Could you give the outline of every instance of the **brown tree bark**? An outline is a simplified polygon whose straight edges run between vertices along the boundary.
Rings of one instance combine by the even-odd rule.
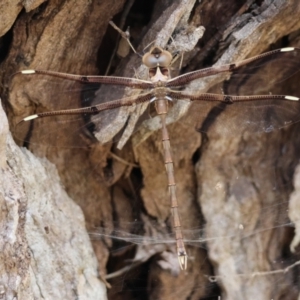
[[[298,124],[267,134],[250,133],[246,131],[226,135],[212,130],[205,135],[201,135],[181,120],[169,125],[182,224],[187,241],[189,258],[187,271],[181,271],[178,266],[174,243],[171,235],[170,208],[162,153],[161,136],[154,118],[140,127],[120,151],[115,143],[97,144],[86,131],[74,136],[60,134],[59,127],[45,117],[46,133],[36,128],[25,128],[22,137],[30,142],[25,144],[33,154],[15,146],[8,133],[2,133],[7,138],[1,139],[2,205],[1,229],[0,292],[6,300],[16,296],[20,299],[106,299],[104,286],[105,276],[111,287],[107,292],[109,299],[220,299],[297,299],[299,293],[297,248],[299,241],[298,179],[294,172],[298,163],[299,138],[297,132]],[[107,23],[112,19],[130,25],[134,45],[140,54],[150,42],[165,48],[171,36],[178,51],[185,51],[183,66],[185,70],[193,70],[216,63],[232,63],[274,48],[299,45],[299,20],[300,3],[296,0],[250,1],[147,1],[143,3],[138,1],[130,8],[131,1],[51,1],[24,2],[24,8],[10,1],[0,13],[3,17],[1,46],[1,95],[12,133],[18,120],[39,111],[53,110],[61,101],[67,107],[80,104],[80,99],[56,90],[50,81],[22,76],[9,77],[16,71],[36,68],[76,74],[104,74],[117,40],[117,34]],[[143,77],[140,57],[131,54],[120,61],[114,56],[109,75]],[[138,111],[123,111],[106,127],[104,118],[96,136],[107,141],[126,124],[135,124],[134,118],[126,122],[128,114],[137,116]],[[120,98],[129,92],[109,87],[100,88],[101,101]],[[275,89],[280,94],[297,94],[297,79]],[[42,147],[46,142],[50,145],[59,134],[65,147]],[[215,83],[203,80],[199,88],[204,92],[209,90]],[[118,235],[126,231],[130,244]],[[224,112],[217,121],[233,117]],[[92,249],[86,233],[91,234]],[[86,231],[83,224],[82,211],[85,219]],[[17,143],[24,146],[18,135]],[[289,202],[293,187],[293,177],[295,189]],[[206,31],[202,38],[202,25]]]

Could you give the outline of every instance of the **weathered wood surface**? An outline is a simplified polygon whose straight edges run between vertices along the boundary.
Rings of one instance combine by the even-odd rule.
[[[113,244],[112,238],[92,238],[95,257],[90,253],[89,243],[83,230],[81,212],[60,189],[59,180],[67,193],[81,208],[85,217],[87,232],[97,232],[97,228],[113,228],[139,234],[138,225],[155,238],[168,239],[169,215],[170,211],[159,131],[151,131],[155,124],[144,125],[120,151],[114,143],[95,147],[86,136],[78,136],[78,143],[85,143],[89,147],[82,149],[44,149],[37,143],[41,137],[33,130],[29,147],[37,156],[45,156],[56,165],[60,179],[48,162],[35,159],[26,151],[15,150],[12,155],[17,166],[2,177],[11,182],[15,179],[8,174],[17,174],[20,184],[12,185],[13,193],[19,196],[24,212],[14,236],[22,243],[20,258],[14,268],[5,268],[7,276],[19,279],[12,284],[2,279],[3,290],[16,291],[20,299],[31,299],[37,285],[45,299],[76,299],[74,290],[79,291],[81,275],[76,274],[75,269],[89,270],[93,282],[89,290],[82,288],[83,299],[105,299],[100,281],[106,274],[124,267],[128,258],[145,262],[109,281],[113,288],[107,291],[111,299],[216,299],[220,296],[224,299],[298,299],[297,265],[284,274],[279,272],[298,261],[297,248],[298,243],[297,194],[296,189],[289,207],[289,197],[293,189],[293,173],[298,162],[299,144],[298,124],[270,134],[251,134],[245,132],[227,136],[211,131],[205,139],[191,127],[180,121],[169,126],[174,159],[181,216],[184,229],[196,232],[195,241],[188,249],[190,258],[187,272],[179,272],[174,244],[138,245],[136,254],[131,250],[116,253],[110,250]],[[53,97],[47,96],[47,82],[37,82],[24,86],[24,78],[18,77],[9,82],[8,77],[17,70],[37,68],[80,74],[102,74],[113,50],[115,33],[108,26],[108,21],[124,10],[124,1],[89,1],[77,0],[75,6],[73,1],[48,1],[21,12],[9,32],[10,38],[3,39],[1,45],[6,52],[1,64],[1,93],[11,127],[21,118],[38,110],[52,110],[55,101],[68,101],[59,95]],[[172,33],[179,50],[188,45],[193,45],[198,37],[191,33],[189,42],[186,38],[193,29],[204,26],[206,31],[198,46],[184,57],[184,66],[190,70],[201,67],[203,63],[229,63],[267,51],[271,47],[300,46],[299,34],[300,24],[298,19],[300,4],[297,0],[262,1],[240,15],[236,13],[245,3],[240,1],[166,1],[153,1],[148,9],[136,8],[128,17],[135,45],[139,51],[154,40],[163,47]],[[140,73],[140,58],[133,54],[119,62],[114,62],[115,74],[122,76],[133,76]],[[48,232],[35,224],[29,239],[24,228],[33,222],[31,216],[37,205],[43,208],[37,218],[41,224],[50,223]],[[48,264],[27,254],[35,247],[53,261]],[[101,89],[101,97],[120,97],[112,87]],[[137,171],[110,155],[111,151],[126,161],[140,165]],[[64,283],[65,296],[61,297],[61,281],[52,280],[53,268]],[[222,41],[206,51],[205,45],[211,45],[218,31]],[[14,264],[9,253],[4,252],[0,263]],[[42,278],[48,273],[49,285],[41,285],[32,278]],[[284,91],[297,92],[297,82],[284,87]],[[15,205],[6,205],[8,212],[22,215]],[[26,187],[23,173],[36,179]],[[289,224],[289,214],[296,227],[295,240],[293,230]],[[6,240],[10,236],[6,229],[0,232]],[[205,60],[198,62],[196,57],[204,53]],[[10,221],[2,217],[1,222],[8,227]],[[113,129],[122,126],[121,122],[109,126]],[[4,24],[1,32],[6,32],[9,21]],[[154,227],[152,217],[160,221]],[[6,159],[1,156],[4,171]],[[76,264],[67,254],[78,259]],[[103,173],[109,173],[111,177],[103,177]],[[1,189],[7,187],[3,179]],[[25,167],[21,160],[28,160]],[[289,250],[291,243],[295,252]],[[209,88],[203,85],[203,92]],[[47,293],[51,289],[53,296]]]
[[[2,299],[105,299],[106,287],[98,278],[97,262],[85,226],[84,217],[81,210],[66,193],[59,179],[55,166],[45,159],[40,159],[24,148],[20,148],[15,144],[9,131],[6,116],[1,106],[1,190],[0,194],[1,210],[0,226],[1,236],[0,282]]]

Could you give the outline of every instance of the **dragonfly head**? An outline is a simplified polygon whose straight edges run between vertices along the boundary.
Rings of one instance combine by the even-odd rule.
[[[153,47],[151,50],[145,54],[144,55],[142,59],[144,65],[150,69],[159,67],[168,68],[170,65],[172,61],[172,54],[168,51],[164,50],[161,48],[157,46]]]
[[[144,55],[142,60],[144,64],[149,70],[149,76],[152,82],[159,82],[167,81],[169,78],[169,69],[168,69],[171,63],[172,59],[172,54],[168,51],[164,50],[161,48],[157,46],[153,47],[151,50]]]

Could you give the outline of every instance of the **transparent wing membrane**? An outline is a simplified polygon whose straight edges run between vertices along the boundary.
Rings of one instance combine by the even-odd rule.
[[[298,98],[300,94],[297,84],[300,78],[300,50],[296,49],[293,51],[276,51],[268,55],[264,55],[245,64],[241,62],[241,66],[231,71],[227,71],[220,75],[213,75],[210,77],[216,77],[216,83],[208,92],[225,96],[226,95],[239,96],[243,99],[236,100],[232,97],[232,103],[227,103],[216,101],[202,101],[200,96],[198,100],[192,101],[191,107],[186,116],[189,122],[194,124],[198,130],[206,132],[214,129],[223,134],[235,134],[242,131],[257,132],[268,132],[285,127],[300,120],[300,105]],[[189,93],[194,97],[198,94],[196,86],[193,85]],[[247,96],[251,97],[260,95],[267,95],[267,97],[255,99],[248,101]],[[219,82],[218,76],[226,79]],[[275,95],[281,95],[279,98]],[[239,66],[239,62],[235,65]]]
[[[246,131],[250,133],[259,133],[264,132],[266,133],[286,127],[300,120],[300,104],[298,101],[270,100],[258,100],[260,101],[242,102],[238,102],[233,104],[219,103],[206,103],[199,101],[194,101],[185,117],[186,122],[193,124],[197,130],[204,132],[208,132],[211,130],[217,130],[220,134],[233,135]]]
[[[32,108],[32,102],[36,103],[37,109],[29,112],[19,117],[13,130],[14,135],[20,144],[34,144],[57,147],[85,147],[89,146],[91,142],[96,141],[94,134],[96,129],[109,131],[113,128],[115,134],[123,130],[128,118],[128,113],[126,113],[126,106],[116,107],[112,106],[108,109],[98,112],[74,114],[64,114],[56,115],[51,113],[54,111],[77,109],[81,109],[87,107],[94,107],[106,101],[111,103],[117,100],[104,91],[101,95],[100,84],[83,83],[63,78],[58,78],[46,75],[38,74],[23,76],[22,91],[18,97],[22,97],[23,103],[29,103]],[[124,88],[118,87],[114,87],[114,95],[119,95],[123,101]],[[50,112],[49,116],[36,117],[48,112]],[[24,118],[29,121],[22,121]],[[117,130],[116,123],[119,123]],[[117,135],[116,140],[120,139]]]
[[[199,130],[204,131],[215,129],[225,134],[235,134],[239,131],[246,130],[253,132],[269,132],[289,125],[296,122],[300,119],[300,105],[296,98],[286,98],[273,96],[287,91],[281,88],[285,86],[293,86],[293,82],[297,82],[297,74],[300,68],[300,49],[286,48],[273,51],[233,64],[209,68],[185,74],[170,80],[167,84],[170,88],[182,85],[199,78],[190,88],[189,92],[178,98],[186,100],[192,99],[191,107],[184,118]],[[53,116],[38,118],[28,122],[20,122],[13,131],[17,139],[24,142],[48,144],[52,146],[65,147],[81,147],[86,146],[86,139],[79,140],[77,136],[93,137],[95,130],[99,133],[97,138],[108,135],[101,140],[107,142],[111,136],[123,131],[129,120],[128,111],[121,103],[119,107],[112,107],[103,111],[90,114]],[[125,89],[117,86],[109,89],[99,89],[100,85],[96,83],[84,82],[41,74],[15,76],[22,76],[24,81],[21,96],[37,103],[38,110],[29,112],[28,114],[36,114],[47,111],[82,108],[110,102],[123,97]],[[208,92],[220,95],[218,99],[211,99],[205,95],[199,93],[197,82],[205,77],[212,79],[215,83]],[[151,93],[144,103],[136,103],[131,110],[131,115],[140,110],[144,120],[149,117],[145,103],[151,101]],[[288,89],[288,96],[299,96],[296,84],[294,84],[295,90]],[[269,95],[270,97],[259,98],[250,100],[246,97],[257,95]],[[33,128],[38,131],[37,136],[34,140],[30,133]],[[239,100],[224,96],[240,96]],[[143,93],[151,91],[147,88]],[[114,127],[114,133],[109,132]],[[176,105],[176,98],[172,101]],[[140,123],[136,117],[136,124]],[[97,76],[92,80],[97,81]],[[105,80],[110,84],[112,84],[109,80]],[[146,86],[150,84],[142,82]]]

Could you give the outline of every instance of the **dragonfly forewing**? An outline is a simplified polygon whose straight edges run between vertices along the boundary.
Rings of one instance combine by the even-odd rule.
[[[145,97],[138,98],[139,93],[132,97],[121,97],[124,93],[123,88],[114,87],[114,90],[121,95],[119,100],[113,99],[105,102],[104,98],[110,100],[109,95],[104,95],[99,93],[99,84],[83,82],[75,80],[50,76],[42,74],[34,74],[34,76],[28,75],[23,82],[23,88],[20,101],[26,102],[23,98],[36,102],[37,109],[33,111],[27,112],[26,122],[19,122],[25,118],[18,117],[16,121],[16,125],[13,131],[14,135],[20,144],[28,144],[49,147],[68,148],[73,147],[80,148],[89,146],[88,139],[92,142],[96,142],[95,135],[99,137],[98,132],[106,131],[108,138],[102,135],[100,141],[104,143],[112,140],[117,133],[122,131],[128,120],[129,110],[136,106],[142,106],[142,103],[150,100],[151,96],[144,92]],[[116,142],[121,137],[116,136]],[[78,137],[84,136],[83,141]],[[137,100],[133,103],[130,99]],[[109,133],[113,130],[113,134]],[[34,135],[30,134],[34,131]]]
[[[284,48],[284,50],[277,50],[237,63],[218,67],[214,67],[194,72],[180,76],[180,82],[184,77],[189,78],[198,75],[202,77],[204,72],[208,75],[210,80],[216,83],[207,92],[217,95],[209,95],[197,91],[197,80],[190,86],[187,93],[182,92],[186,97],[191,99],[191,106],[186,116],[188,122],[195,125],[198,130],[206,132],[215,128],[222,134],[235,135],[246,130],[249,132],[270,132],[287,126],[300,120],[300,107],[299,98],[300,94],[296,82],[299,82],[300,76],[300,50],[296,48]],[[201,79],[199,80],[199,87],[201,87]],[[285,90],[285,86],[290,87]]]

